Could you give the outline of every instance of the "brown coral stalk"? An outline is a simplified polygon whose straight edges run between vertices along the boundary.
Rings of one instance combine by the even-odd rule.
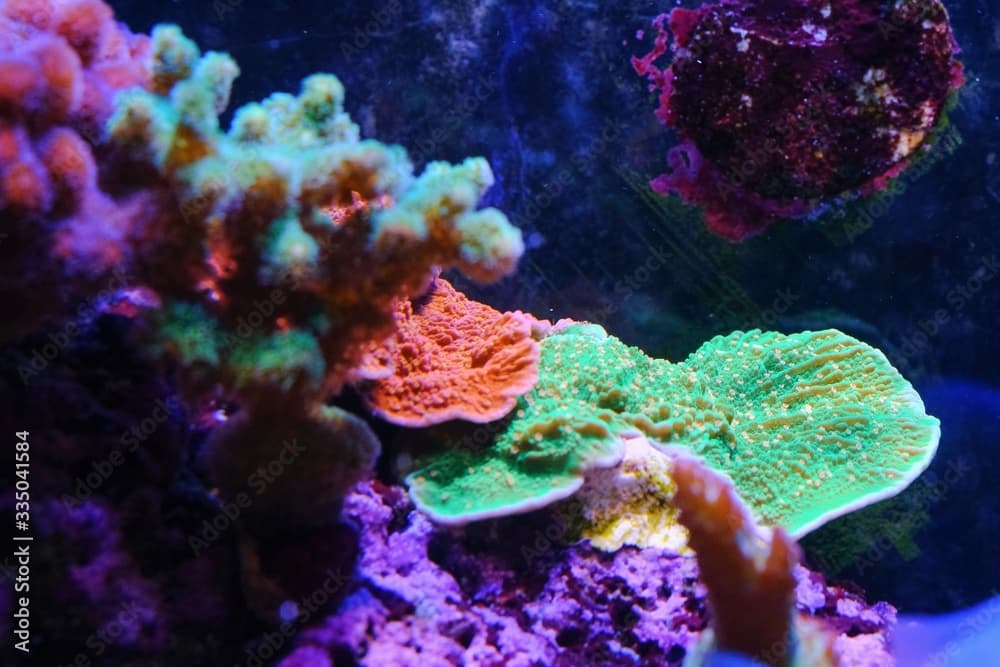
[[[790,641],[795,584],[793,569],[800,556],[799,548],[783,529],[777,527],[769,539],[762,536],[729,481],[696,460],[683,457],[676,462],[673,473],[677,486],[675,501],[680,511],[680,522],[690,531],[690,544],[696,552],[702,577],[708,589],[708,599],[713,615],[715,647],[719,650],[740,652],[773,667],[790,665]]]

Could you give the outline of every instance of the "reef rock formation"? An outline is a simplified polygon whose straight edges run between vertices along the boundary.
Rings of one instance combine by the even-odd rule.
[[[695,559],[662,549],[626,547],[610,555],[583,542],[569,546],[560,543],[562,528],[544,513],[496,522],[487,529],[463,534],[437,530],[408,500],[401,489],[376,483],[360,485],[345,504],[362,525],[362,557],[348,595],[335,614],[309,622],[295,638],[295,648],[279,663],[280,667],[344,664],[442,667],[457,664],[475,664],[483,667],[567,665],[680,665],[708,623],[706,596]],[[845,664],[892,665],[887,649],[887,631],[895,619],[895,610],[884,602],[871,607],[855,594],[824,584],[821,577],[800,567],[795,570],[795,607],[835,635],[846,653],[856,647],[855,656],[864,655],[866,662]]]

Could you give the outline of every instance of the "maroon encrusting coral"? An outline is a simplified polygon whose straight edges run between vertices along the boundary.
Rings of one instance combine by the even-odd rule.
[[[452,532],[434,528],[427,517],[415,511],[403,490],[376,482],[362,484],[346,499],[346,510],[361,523],[361,558],[347,597],[334,615],[307,623],[279,667],[310,665],[381,665],[433,667],[460,664],[487,666],[595,665],[679,665],[708,624],[706,594],[695,559],[660,549],[626,547],[612,554],[598,550],[585,543],[562,545],[563,527],[551,514],[539,513],[493,523],[480,531]],[[895,621],[895,610],[883,602],[872,607],[850,592],[824,584],[821,576],[800,567],[795,570],[797,609],[837,636],[837,649],[846,664],[893,665],[887,650],[887,632]]]
[[[777,0],[769,2],[722,1],[692,10],[678,8],[655,19],[657,34],[654,48],[642,58],[633,58],[633,66],[659,93],[657,116],[664,125],[677,129],[681,142],[667,155],[671,172],[655,178],[650,185],[660,194],[674,193],[704,208],[706,223],[713,232],[730,240],[742,240],[780,219],[804,216],[819,210],[824,201],[839,196],[865,195],[880,189],[903,170],[938,121],[949,96],[963,81],[961,65],[953,58],[958,51],[944,7],[936,0],[888,4],[871,0]],[[673,63],[664,70],[653,63],[668,50],[666,22],[675,39]]]

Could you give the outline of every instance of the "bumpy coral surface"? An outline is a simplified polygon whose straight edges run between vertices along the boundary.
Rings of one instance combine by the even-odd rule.
[[[160,345],[184,367],[189,390],[206,390],[205,382],[217,378],[242,401],[252,403],[270,392],[300,396],[308,403],[340,388],[368,345],[391,335],[397,300],[423,291],[438,268],[457,266],[478,280],[496,280],[512,270],[523,248],[519,232],[495,209],[476,210],[478,199],[494,180],[486,160],[472,158],[457,166],[433,161],[417,178],[402,148],[359,138],[359,130],[343,110],[344,88],[335,76],[318,74],[304,79],[299,96],[277,93],[262,102],[237,109],[229,132],[221,132],[217,117],[225,108],[238,67],[228,56],[212,52],[204,55],[174,27],[158,26],[152,34],[154,91],[133,91],[119,97],[108,127],[112,143],[146,170],[158,173],[163,195],[178,204],[153,217],[133,236],[136,278],[159,295],[165,306],[159,325]]]
[[[766,526],[782,525],[794,536],[801,536],[829,520],[898,493],[924,471],[936,453],[940,434],[939,420],[926,414],[921,398],[881,352],[834,329],[789,335],[755,331],[719,336],[702,346],[683,363],[698,373],[707,397],[713,397],[733,434],[728,444],[694,448],[714,469],[726,471],[733,479],[740,495]]]
[[[648,359],[640,351],[613,344],[602,328],[596,325],[577,325],[543,340],[539,383],[532,392],[520,398],[512,419],[489,449],[453,448],[435,455],[430,465],[409,475],[407,480],[416,503],[440,522],[458,523],[536,509],[571,495],[581,487],[586,471],[616,466],[623,457],[621,436],[611,427],[615,413],[608,409],[627,400],[625,389],[649,367]],[[654,375],[652,382],[662,379]]]
[[[76,300],[91,316],[126,289],[132,289],[158,351],[178,364],[187,398],[234,405],[248,412],[278,400],[305,420],[350,378],[365,349],[392,334],[397,303],[424,290],[438,270],[455,266],[479,281],[497,280],[512,271],[523,249],[520,233],[495,209],[477,209],[479,198],[494,180],[487,162],[475,157],[457,165],[431,161],[418,177],[402,148],[359,138],[359,130],[343,110],[344,89],[334,75],[308,76],[298,96],[279,94],[237,110],[228,133],[218,126],[239,67],[224,53],[204,54],[174,26],[156,26],[151,38],[134,36],[114,22],[110,8],[96,0],[77,2],[3,2],[0,64],[0,206],[4,212],[3,283],[9,305],[28,303],[14,294],[28,288],[44,309],[4,320],[15,333],[46,314],[64,315],[62,305]]]
[[[591,325],[578,325],[554,332],[542,341],[540,382],[521,399],[511,418],[489,448],[455,448],[436,454],[433,460],[407,478],[416,503],[440,522],[457,523],[534,509],[576,492],[589,472],[618,465],[623,456],[623,438],[641,434],[658,447],[692,452],[705,459],[712,468],[728,473],[760,522],[768,526],[782,525],[797,537],[835,517],[897,493],[925,469],[933,457],[940,434],[937,420],[926,415],[918,395],[880,352],[835,330],[787,335],[754,331],[715,337],[679,364],[651,358]]]
[[[2,323],[17,333],[47,315],[66,315],[64,305],[78,302],[80,319],[94,318],[127,293],[128,309],[144,326],[136,336],[178,367],[185,396],[193,405],[227,409],[232,419],[208,444],[208,462],[227,493],[237,491],[232,472],[236,461],[249,470],[287,455],[282,444],[297,434],[331,442],[302,458],[323,473],[325,488],[273,489],[275,497],[290,501],[288,519],[303,518],[309,510],[328,519],[342,492],[373,466],[379,445],[365,422],[322,406],[345,382],[368,346],[392,334],[398,301],[423,290],[438,270],[456,266],[478,281],[496,280],[512,271],[523,248],[520,233],[496,209],[477,209],[479,199],[494,179],[486,160],[473,158],[456,165],[432,161],[418,177],[402,148],[360,139],[358,128],[343,111],[343,87],[332,74],[307,77],[298,96],[279,94],[237,110],[229,133],[218,126],[239,68],[226,54],[201,52],[175,26],[157,26],[151,38],[134,36],[114,22],[110,8],[95,0],[74,2],[12,1],[0,4],[0,207],[3,211],[1,283],[13,316]],[[38,312],[20,314],[20,290],[30,290]]]
[[[562,525],[541,514],[496,523],[489,530],[462,535],[438,531],[408,502],[401,488],[362,484],[347,500],[347,507],[362,523],[362,557],[348,595],[335,614],[308,624],[295,639],[295,646],[278,665],[284,667],[313,664],[391,665],[404,667],[456,665],[539,667],[543,665],[663,665],[679,667],[707,624],[706,599],[695,559],[666,550],[625,548],[611,555],[583,543],[567,546],[561,544]],[[873,607],[851,593],[825,585],[818,574],[796,569],[796,609],[817,621],[841,643],[846,665],[891,665],[885,633],[895,619],[895,610],[884,603]]]
[[[501,418],[514,407],[517,397],[533,387],[538,377],[539,344],[532,336],[534,318],[521,312],[501,313],[486,305],[468,299],[443,278],[437,278],[428,294],[413,300],[401,300],[396,315],[396,334],[379,349],[372,351],[377,358],[386,358],[392,373],[367,385],[362,396],[375,414],[393,423],[413,427],[427,426],[454,419],[483,423]]]
[[[675,193],[704,207],[707,226],[720,236],[739,241],[783,217],[798,217],[816,210],[824,199],[876,190],[903,169],[941,117],[948,95],[962,83],[961,67],[953,58],[957,51],[944,6],[937,0],[903,2],[796,0],[763,3],[725,0],[693,10],[677,8],[669,14],[669,27],[675,39],[673,62],[665,71],[653,62],[667,51],[666,14],[656,20],[657,44],[647,56],[632,59],[637,73],[648,76],[659,94],[658,118],[667,126],[677,128],[682,141],[669,155],[671,173],[656,178],[651,185],[660,194]]]
[[[110,8],[98,1],[4,0],[0,5],[0,236],[0,299],[5,305],[5,317],[0,326],[0,338],[25,332],[48,316],[59,316],[78,306],[85,311],[101,293],[123,285],[114,282],[111,271],[122,258],[119,243],[138,212],[138,202],[99,185],[99,179],[109,171],[103,160],[108,153],[99,146],[103,125],[110,112],[111,99],[118,90],[150,84],[148,37],[133,34],[114,22]]]

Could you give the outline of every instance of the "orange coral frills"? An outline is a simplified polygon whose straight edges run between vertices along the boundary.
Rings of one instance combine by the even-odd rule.
[[[379,349],[372,352],[378,356],[388,354],[391,358],[392,373],[366,385],[362,393],[369,407],[382,418],[402,426],[421,427],[456,419],[485,423],[499,419],[512,410],[518,396],[530,390],[538,380],[539,345],[532,335],[535,318],[520,312],[501,313],[486,305],[470,300],[444,279],[438,278],[427,296],[413,303],[406,300],[401,302],[396,313],[397,333]]]

